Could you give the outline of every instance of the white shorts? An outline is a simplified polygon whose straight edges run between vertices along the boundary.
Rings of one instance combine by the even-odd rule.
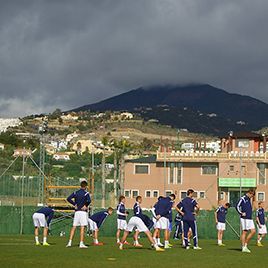
[[[136,229],[140,232],[144,232],[148,231],[148,229],[144,223],[139,217],[134,216],[132,217],[131,217],[127,225],[126,230],[127,231],[132,232],[132,231],[136,226]]]
[[[170,225],[169,219],[165,218],[166,217],[161,217],[160,219],[156,221],[155,228],[163,230],[169,229],[169,225]]]
[[[217,226],[217,230],[222,230],[222,231],[226,230],[226,224],[221,222],[218,222],[216,228]]]
[[[266,225],[262,225],[259,227],[258,225],[258,234],[267,234],[267,230]]]
[[[126,230],[127,226],[127,221],[126,220],[118,219],[117,220],[117,229],[124,230]]]
[[[76,211],[74,215],[73,224],[73,226],[87,226],[88,224],[88,215],[86,211]]]
[[[88,219],[88,225],[91,231],[99,230],[98,229],[96,222],[95,222],[89,218]]]
[[[252,219],[245,219],[241,218],[240,220],[241,222],[241,226],[242,230],[250,230],[255,229],[255,227],[254,223]]]
[[[33,222],[35,227],[47,227],[47,224],[45,215],[41,213],[34,213],[32,217],[33,218]]]
[[[155,230],[156,228],[156,226],[157,220],[153,217],[152,221],[153,220],[154,225],[153,226]]]

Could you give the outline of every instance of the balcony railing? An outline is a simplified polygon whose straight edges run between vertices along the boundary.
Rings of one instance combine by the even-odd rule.
[[[268,162],[268,153],[258,152],[251,152],[245,151],[241,152],[237,151],[233,151],[228,153],[222,153],[206,152],[198,151],[194,152],[188,151],[182,151],[162,152],[158,151],[157,154],[157,161],[179,161],[183,160],[188,161],[186,160],[191,161],[191,160],[196,161],[208,160],[212,161],[227,160],[240,160],[241,158],[244,160],[264,161],[267,160]]]

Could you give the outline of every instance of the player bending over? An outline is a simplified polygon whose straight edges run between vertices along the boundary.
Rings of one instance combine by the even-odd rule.
[[[106,218],[112,214],[113,210],[113,208],[109,207],[107,210],[98,212],[94,214],[88,218],[88,224],[90,229],[93,233],[93,245],[98,246],[102,246],[103,244],[103,243],[98,241],[98,236],[99,230],[101,226],[104,222]]]
[[[37,246],[41,245],[39,241],[38,234],[39,236],[39,228],[43,227],[43,246],[47,246],[51,245],[47,243],[47,238],[49,225],[52,219],[54,214],[54,210],[52,208],[48,207],[42,207],[42,208],[38,210],[34,213],[32,217],[35,228],[34,235],[35,233],[35,242]]]
[[[143,217],[142,209],[140,207],[141,201],[142,203],[142,198],[141,196],[137,196],[136,199],[136,209],[134,209],[134,216],[130,218],[126,229],[120,243],[119,249],[122,250],[123,248],[123,246],[130,232],[132,232],[134,228],[138,228],[136,229],[140,232],[144,232],[147,236],[148,239],[155,249],[157,251],[164,251],[164,249],[160,248],[155,242],[152,237],[152,235],[151,233],[145,224],[142,219]]]
[[[231,204],[227,203],[223,205],[218,207],[216,211],[215,210],[215,215],[216,227],[218,231],[218,245],[221,246],[225,246],[222,241],[223,239],[223,234],[226,228],[226,215],[230,206],[230,205]]]
[[[121,243],[120,242],[120,234],[121,230],[124,231],[126,229],[127,225],[126,217],[127,217],[129,213],[126,211],[125,206],[125,196],[120,196],[119,200],[119,204],[117,206],[117,212],[116,210],[117,216],[117,230],[116,234],[117,244]],[[127,244],[128,244],[127,240],[126,243]]]
[[[84,236],[85,228],[88,224],[88,207],[91,202],[91,199],[89,194],[86,189],[87,187],[87,183],[86,181],[82,181],[80,190],[77,191],[71,194],[67,199],[68,202],[72,204],[75,208],[75,212],[73,222],[73,226],[71,230],[70,235],[69,241],[66,247],[71,247],[76,228],[78,226],[80,226],[80,241],[79,248],[87,248],[87,247],[84,243]]]
[[[248,249],[248,245],[251,239],[254,235],[256,233],[254,223],[252,217],[252,207],[251,200],[255,194],[254,190],[250,189],[245,195],[241,197],[237,204],[236,209],[240,215],[240,219],[242,232],[241,237],[242,248],[242,252],[246,253],[250,253],[252,252]],[[248,231],[250,231],[249,235]]]
[[[264,245],[261,242],[261,241],[265,236],[267,233],[265,213],[263,206],[264,205],[263,201],[259,201],[261,202],[258,202],[258,207],[256,215],[256,220],[258,228],[258,235],[257,246],[261,247]]]

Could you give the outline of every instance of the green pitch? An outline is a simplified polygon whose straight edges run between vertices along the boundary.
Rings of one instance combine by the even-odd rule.
[[[140,239],[145,248],[139,249],[126,245],[124,250],[120,251],[115,243],[115,239],[111,238],[104,238],[100,240],[106,244],[103,246],[95,247],[90,245],[88,249],[78,249],[78,240],[75,240],[72,248],[65,248],[67,237],[49,237],[48,241],[52,245],[49,247],[35,246],[33,236],[24,236],[0,236],[0,264],[1,268],[15,267],[28,267],[26,268],[37,267],[58,267],[63,268],[68,267],[72,268],[81,267],[153,267],[157,268],[162,267],[185,267],[189,268],[216,267],[222,268],[247,267],[259,267],[257,268],[267,267],[268,256],[267,258],[268,242],[264,241],[265,245],[262,249],[254,245],[254,240],[249,247],[252,251],[252,254],[240,253],[240,241],[226,241],[226,247],[218,247],[214,241],[210,240],[201,240],[199,244],[203,249],[199,251],[195,251],[191,249],[187,251],[181,248],[178,241],[172,241],[174,247],[164,252],[156,252],[150,249],[149,244],[146,239]],[[86,237],[86,244],[90,244],[91,240]]]

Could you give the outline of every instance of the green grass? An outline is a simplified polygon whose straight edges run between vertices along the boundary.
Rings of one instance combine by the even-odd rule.
[[[267,267],[267,254],[268,242],[266,247],[260,248],[255,245],[254,240],[249,247],[252,251],[252,254],[241,253],[239,241],[230,240],[226,241],[226,247],[218,247],[214,241],[210,240],[201,240],[199,243],[203,249],[199,251],[189,250],[182,249],[178,241],[172,241],[174,247],[164,252],[156,252],[150,249],[149,244],[146,239],[140,239],[144,245],[144,248],[138,249],[131,246],[125,246],[124,250],[120,251],[115,243],[113,238],[104,238],[100,240],[106,243],[101,247],[95,247],[91,246],[87,249],[78,249],[78,240],[75,240],[72,248],[65,248],[67,237],[49,237],[50,247],[35,246],[33,242],[33,236],[26,235],[20,236],[0,236],[0,264],[1,268],[5,268],[10,267],[14,268],[19,267],[39,267],[43,268],[48,267],[61,267],[59,268],[69,267],[73,268],[80,267],[155,267],[185,267],[189,268],[193,267],[197,268],[208,267],[227,268],[242,267]],[[92,241],[87,238],[85,243],[90,244]]]

